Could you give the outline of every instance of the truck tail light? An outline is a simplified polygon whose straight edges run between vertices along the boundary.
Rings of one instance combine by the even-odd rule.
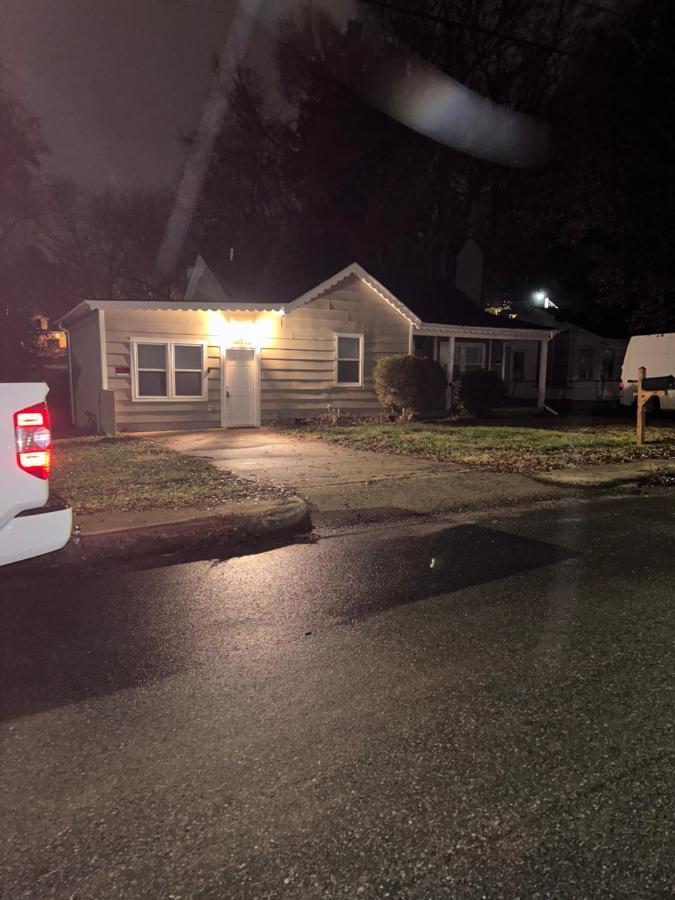
[[[51,465],[51,456],[52,440],[49,414],[46,402],[14,412],[15,444],[18,464],[21,469],[34,476],[44,480],[48,479]]]
[[[620,379],[618,384],[618,388],[621,393],[624,389],[624,384],[623,379]]]

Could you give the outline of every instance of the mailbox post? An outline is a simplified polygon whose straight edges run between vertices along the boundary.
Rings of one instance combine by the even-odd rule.
[[[647,378],[646,367],[640,367],[638,371],[637,388],[637,446],[644,444],[645,428],[646,406],[651,398],[666,396],[667,392],[675,387],[675,376],[670,375]]]

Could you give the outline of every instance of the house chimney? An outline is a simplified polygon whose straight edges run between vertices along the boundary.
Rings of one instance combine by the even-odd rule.
[[[478,305],[482,306],[483,272],[483,252],[480,246],[474,238],[470,236],[465,243],[459,253],[456,260],[455,286],[467,295]]]

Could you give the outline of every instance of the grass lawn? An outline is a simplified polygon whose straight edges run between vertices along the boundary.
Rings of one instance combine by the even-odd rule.
[[[635,427],[630,423],[613,423],[585,425],[528,426],[442,424],[372,424],[331,427],[327,426],[295,428],[286,432],[300,437],[315,438],[345,445],[354,448],[420,456],[437,460],[454,462],[502,472],[524,472],[548,470],[588,464],[616,463],[640,459],[675,459],[675,427],[659,423],[657,427],[647,426],[647,444],[640,448],[635,445]]]
[[[237,478],[212,466],[205,460],[184,456],[157,443],[126,437],[91,437],[57,440],[54,449],[54,462],[49,488],[69,502],[78,514],[187,508],[193,506],[210,507],[221,503],[275,495],[275,489]]]

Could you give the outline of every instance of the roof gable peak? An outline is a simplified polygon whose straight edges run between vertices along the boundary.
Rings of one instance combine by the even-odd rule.
[[[353,262],[318,285],[300,296],[287,305],[287,312],[291,312],[317,299],[341,282],[351,276],[356,276],[378,295],[393,307],[401,315],[412,324],[418,326],[422,323],[420,318],[382,284],[365,270],[359,263]]]

